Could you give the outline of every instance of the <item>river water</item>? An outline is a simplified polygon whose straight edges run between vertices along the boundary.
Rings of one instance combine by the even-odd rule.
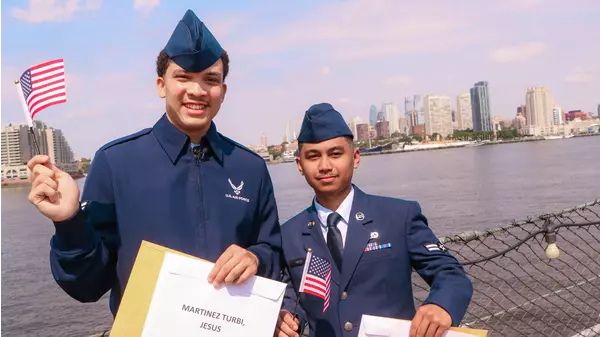
[[[600,137],[578,137],[570,139],[494,145],[363,157],[353,180],[364,192],[418,200],[438,237],[473,229],[482,230],[545,212],[552,212],[600,198]],[[2,189],[1,258],[2,283],[1,288],[2,336],[87,336],[110,328],[111,317],[106,296],[97,303],[81,304],[67,296],[54,282],[49,267],[49,241],[53,233],[53,227],[50,221],[41,216],[27,200],[28,188]],[[312,192],[292,163],[269,166],[273,181],[282,223],[306,207],[311,202]]]

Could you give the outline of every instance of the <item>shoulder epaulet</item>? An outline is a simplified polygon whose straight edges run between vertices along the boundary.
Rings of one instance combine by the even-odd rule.
[[[293,216],[287,220],[281,225],[282,227],[286,225],[287,224],[292,223],[298,220],[298,219],[302,220],[303,217],[307,216],[308,212],[309,213],[312,206],[308,206],[308,207]]]
[[[142,130],[141,130],[132,134],[124,136],[125,137],[118,138],[107,143],[100,148],[100,150],[105,150],[112,147],[129,141],[134,140],[142,136],[146,135],[152,131],[152,128],[147,128]]]
[[[220,137],[224,140],[235,146],[240,148],[254,155],[264,161],[264,160],[259,154],[247,147],[239,143],[234,140],[223,135],[219,133]]]

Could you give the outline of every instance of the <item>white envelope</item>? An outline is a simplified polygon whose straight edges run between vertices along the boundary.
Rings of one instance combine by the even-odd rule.
[[[175,336],[181,337],[190,336],[217,336],[221,337],[248,336],[272,336],[287,284],[260,277],[254,276],[246,283],[241,285],[226,286],[216,289],[208,283],[207,277],[214,264],[166,252],[150,305],[142,333],[142,337]]]
[[[409,335],[411,322],[409,321],[391,318],[368,315],[362,315],[360,327],[359,328],[358,337],[408,337]],[[448,331],[442,336],[447,337],[473,337],[474,335],[453,331]]]

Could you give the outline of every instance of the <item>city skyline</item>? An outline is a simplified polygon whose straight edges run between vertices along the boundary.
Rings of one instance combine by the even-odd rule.
[[[216,3],[198,13],[230,53],[232,59],[228,93],[220,113],[215,120],[218,130],[243,144],[257,144],[263,131],[272,144],[281,139],[287,120],[300,120],[310,105],[324,101],[332,103],[348,122],[358,115],[367,122],[371,105],[393,102],[404,116],[403,98],[419,94],[422,100],[427,94],[450,96],[453,110],[456,97],[481,80],[489,83],[491,115],[511,119],[516,116],[516,107],[525,104],[525,92],[528,87],[547,86],[563,111],[580,109],[594,113],[600,101],[599,54],[600,23],[595,19],[600,12],[600,3],[584,0],[574,7],[559,1],[515,0],[490,4],[451,4],[440,1],[432,5],[378,0],[282,4],[271,1],[236,4]],[[154,60],[186,8],[196,9],[192,1],[174,3],[135,0],[115,3],[80,1],[77,6],[65,6],[61,3],[3,1],[2,19],[12,33],[4,35],[2,67],[2,124],[25,122],[13,81],[30,65],[57,57],[65,57],[68,103],[40,112],[40,119],[63,130],[77,156],[90,157],[102,145],[111,140],[153,125],[164,111],[164,104],[155,94]],[[89,33],[99,33],[102,38],[89,39]],[[35,44],[23,43],[33,39],[40,42]]]

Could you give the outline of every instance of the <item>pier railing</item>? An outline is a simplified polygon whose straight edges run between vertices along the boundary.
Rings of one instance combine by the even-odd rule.
[[[600,336],[600,223],[600,199],[582,205],[555,213],[545,214],[482,232],[470,231],[454,236],[440,238],[441,242],[461,261],[474,286],[474,294],[461,326],[489,330],[489,337],[502,336],[587,337]],[[415,304],[420,305],[427,296],[430,287],[414,271],[413,284]],[[108,331],[93,337],[109,336]]]
[[[460,326],[490,330],[489,336],[575,336],[579,337],[600,336],[600,308],[600,199],[556,213],[546,214],[482,232],[470,231],[454,236],[441,238],[442,243],[462,262],[467,273],[473,282],[474,294],[467,313]],[[430,287],[414,272],[413,283],[415,304],[419,306],[427,296]]]

